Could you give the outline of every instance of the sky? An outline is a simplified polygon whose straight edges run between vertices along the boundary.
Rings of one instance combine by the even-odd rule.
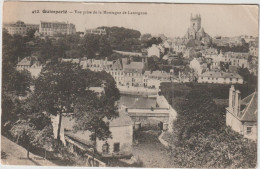
[[[164,34],[169,37],[184,36],[190,24],[190,15],[200,14],[202,19],[201,24],[204,29],[209,35],[213,37],[217,35],[233,37],[231,36],[247,35],[258,36],[258,5],[219,5],[197,4],[178,4],[126,3],[88,3],[76,2],[78,3],[60,2],[4,2],[3,19],[3,23],[15,22],[18,20],[24,21],[26,23],[38,24],[42,21],[63,21],[75,24],[77,31],[84,31],[85,29],[94,28],[101,26],[116,26],[129,28],[139,30],[142,34],[146,33],[150,33],[155,36],[159,34]],[[58,11],[63,10],[67,10],[68,14],[60,13],[56,14],[50,13],[42,13],[44,10],[53,10]],[[91,14],[75,13],[75,10],[80,11],[87,11],[92,12]],[[111,12],[121,12],[121,14],[104,14],[104,11]],[[129,14],[132,12],[143,12],[143,15]],[[35,10],[39,10],[39,13],[31,13]],[[92,13],[96,10],[96,14]]]

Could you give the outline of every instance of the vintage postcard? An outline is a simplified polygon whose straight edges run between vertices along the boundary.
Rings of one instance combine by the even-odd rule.
[[[257,87],[258,73],[258,30],[259,10],[257,5],[198,4],[150,3],[94,3],[72,2],[4,2],[3,9],[2,37],[1,142],[1,165],[70,166],[163,168],[257,168],[257,143],[258,91]]]

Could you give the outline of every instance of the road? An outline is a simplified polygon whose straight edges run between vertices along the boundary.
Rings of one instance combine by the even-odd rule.
[[[27,150],[15,143],[3,136],[1,136],[1,164],[4,165],[30,165],[49,166],[55,166],[55,164],[39,156],[30,153],[30,159],[27,158]]]

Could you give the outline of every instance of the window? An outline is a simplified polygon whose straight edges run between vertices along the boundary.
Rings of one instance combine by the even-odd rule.
[[[119,152],[120,148],[120,143],[114,143],[114,152]]]
[[[252,127],[247,127],[247,128],[246,132],[247,130],[247,134],[251,134],[252,130]]]
[[[102,150],[103,153],[108,153],[109,151],[109,146],[107,142],[104,144],[103,143]]]

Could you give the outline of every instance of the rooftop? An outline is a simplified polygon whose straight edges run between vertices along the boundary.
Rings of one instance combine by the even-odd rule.
[[[241,121],[257,121],[257,98],[258,100],[257,96],[257,94],[258,96],[257,91],[255,91],[255,92],[241,100],[241,104],[242,104],[246,105],[244,109],[243,109],[240,117],[241,119]]]
[[[32,61],[31,61],[30,57],[27,57],[23,59],[16,65],[19,66],[31,66],[32,65]]]
[[[220,72],[216,71],[208,71],[200,75],[200,77],[207,77],[222,78],[220,77],[225,78],[237,78],[242,79],[242,78],[239,74],[235,73]]]

